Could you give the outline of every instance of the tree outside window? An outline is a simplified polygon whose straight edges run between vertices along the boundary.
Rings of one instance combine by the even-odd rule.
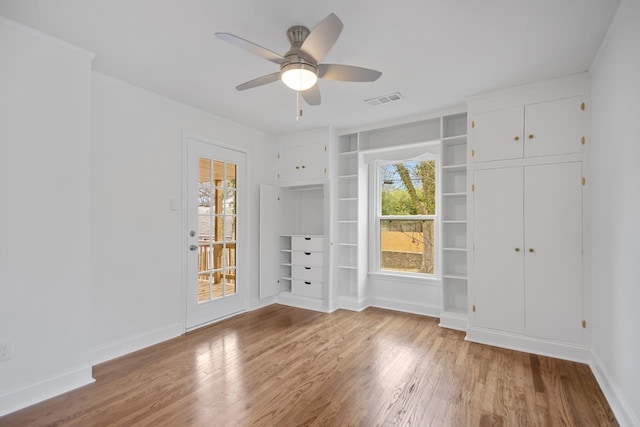
[[[424,161],[410,161],[380,164],[378,172],[379,179],[380,203],[378,214],[379,228],[379,265],[381,270],[427,274],[431,275],[435,273],[435,259],[436,189],[436,160],[426,160]]]

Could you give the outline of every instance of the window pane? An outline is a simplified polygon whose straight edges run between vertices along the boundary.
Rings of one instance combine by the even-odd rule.
[[[231,163],[227,163],[226,166],[226,185],[224,186],[234,188],[236,187],[236,183],[237,167],[235,164]]]
[[[435,189],[436,185],[436,165],[434,160],[417,162],[413,161],[390,164],[380,166],[381,215],[435,215],[436,207]]]
[[[434,270],[434,220],[391,220],[381,219],[380,224],[380,246],[381,250],[380,259],[380,270],[385,270],[433,274]]]

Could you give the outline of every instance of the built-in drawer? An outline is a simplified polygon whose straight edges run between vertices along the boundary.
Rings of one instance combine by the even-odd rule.
[[[323,252],[310,252],[292,251],[292,265],[304,266],[311,267],[323,267]]]
[[[323,298],[323,285],[321,282],[307,281],[292,279],[292,294],[314,298]]]
[[[292,278],[297,279],[309,281],[313,281],[324,282],[323,277],[323,267],[314,267],[308,266],[292,265]]]
[[[322,252],[324,248],[324,237],[314,237],[296,236],[291,237],[292,249],[294,251],[318,252]]]

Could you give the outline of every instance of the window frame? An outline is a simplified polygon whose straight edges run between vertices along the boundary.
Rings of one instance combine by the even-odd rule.
[[[374,160],[370,165],[370,192],[371,196],[370,215],[370,264],[371,268],[369,274],[392,276],[425,280],[441,280],[441,211],[442,207],[441,192],[441,157],[439,153],[428,152],[408,159],[390,160]],[[381,166],[409,162],[434,161],[436,174],[435,197],[435,213],[431,215],[382,215],[382,201]],[[434,269],[433,274],[408,272],[381,269],[381,220],[434,220],[434,242],[433,247],[434,255]]]

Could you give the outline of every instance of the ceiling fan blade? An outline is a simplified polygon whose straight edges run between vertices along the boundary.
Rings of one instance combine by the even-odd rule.
[[[321,97],[319,89],[317,83],[315,85],[305,91],[301,92],[302,96],[308,105],[313,106],[320,105],[321,101]]]
[[[320,64],[318,67],[318,77],[324,79],[354,82],[371,82],[377,80],[382,74],[381,72],[365,68],[347,65],[333,64]]]
[[[322,60],[337,40],[343,28],[343,24],[335,14],[331,13],[313,29],[302,44],[301,49],[312,57],[317,62]]]
[[[276,72],[271,74],[265,75],[252,80],[237,86],[236,87],[237,90],[240,91],[253,88],[271,83],[280,80],[280,72]]]
[[[260,57],[275,63],[280,64],[284,62],[285,58],[278,54],[270,50],[232,34],[219,32],[214,34],[219,38],[228,42],[233,45]]]

